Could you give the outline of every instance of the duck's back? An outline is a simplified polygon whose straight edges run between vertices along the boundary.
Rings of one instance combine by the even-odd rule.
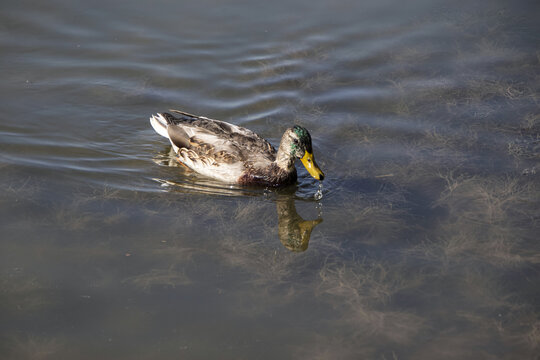
[[[170,111],[175,114],[161,113],[151,118],[152,127],[160,134],[169,139],[180,161],[197,172],[223,181],[234,182],[241,182],[240,178],[244,179],[246,174],[265,172],[264,169],[270,168],[276,156],[276,151],[270,143],[249,129],[221,121],[193,115],[175,110]]]
[[[193,150],[197,152],[202,151],[201,155],[207,154],[208,150],[214,149],[214,153],[224,151],[232,155],[239,157],[243,160],[247,160],[253,156],[266,158],[270,161],[274,161],[276,151],[269,142],[251,130],[235,125],[226,122],[193,115],[176,110],[171,110],[176,116],[166,113],[162,114],[169,124],[169,137],[179,148],[184,147]]]

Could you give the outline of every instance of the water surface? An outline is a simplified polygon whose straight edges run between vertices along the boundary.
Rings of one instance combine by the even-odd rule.
[[[210,359],[537,359],[540,352],[540,218],[539,5],[533,1],[413,1],[324,1],[224,2],[58,1],[3,1],[0,17],[1,70],[0,97],[0,355],[7,359]],[[149,127],[148,116],[171,107],[249,127],[276,145],[285,129],[295,123],[310,129],[317,161],[326,174],[321,199],[315,199],[319,184],[300,168],[298,185],[279,190],[230,187],[209,181],[172,162],[168,144]]]

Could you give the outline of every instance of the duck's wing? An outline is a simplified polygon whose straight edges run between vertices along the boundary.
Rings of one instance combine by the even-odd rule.
[[[188,136],[198,138],[205,144],[219,144],[228,145],[237,149],[244,154],[256,154],[260,156],[266,156],[273,161],[276,152],[272,145],[266,140],[254,132],[246,128],[225,122],[191,114],[177,110],[169,110],[178,115],[172,120],[175,125],[183,127]]]
[[[181,162],[199,173],[226,181],[236,182],[247,166],[251,166],[255,163],[259,166],[266,166],[275,159],[275,150],[267,141],[248,129],[221,121],[193,115],[176,110],[171,110],[176,116],[166,113],[160,113],[151,117],[150,121],[156,132],[169,139]]]
[[[242,161],[254,156],[267,158],[270,162],[274,160],[276,151],[270,143],[249,129],[235,125],[226,122],[193,115],[176,110],[171,110],[176,116],[166,113],[161,113],[154,116],[150,119],[152,125],[157,132],[163,136],[169,138],[176,152],[181,148],[191,149],[200,155],[206,155],[215,154],[215,156],[233,156]]]

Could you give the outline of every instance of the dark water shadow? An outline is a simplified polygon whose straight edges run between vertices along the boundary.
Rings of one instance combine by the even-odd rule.
[[[164,150],[158,153],[154,158],[154,162],[162,166],[178,168],[178,176],[173,180],[153,178],[166,189],[165,191],[235,197],[262,197],[275,201],[278,220],[278,236],[284,247],[293,252],[302,252],[307,250],[313,229],[323,221],[320,202],[317,206],[319,210],[317,218],[313,220],[306,220],[298,214],[296,207],[296,201],[309,201],[306,194],[306,189],[295,184],[284,188],[275,189],[241,186],[233,184],[226,184],[201,176],[177,161],[173,149],[169,146]],[[315,201],[312,194],[311,198]]]

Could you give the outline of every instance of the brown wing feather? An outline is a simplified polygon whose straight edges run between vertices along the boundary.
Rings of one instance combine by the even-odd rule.
[[[209,142],[206,142],[194,136],[189,139],[189,147],[185,147],[200,155],[199,156],[213,159],[217,162],[222,163],[231,163],[244,160],[239,151],[230,144],[226,144],[225,149],[223,145],[219,147],[213,145]]]
[[[189,148],[190,144],[189,137],[187,134],[181,127],[177,126],[168,126],[167,128],[167,132],[169,136],[170,141],[179,148]]]
[[[210,157],[214,156],[217,161],[231,162],[238,161],[244,161],[249,158],[258,157],[272,162],[275,158],[276,151],[270,143],[255,133],[248,129],[221,121],[193,115],[188,113],[177,110],[170,111],[180,116],[174,116],[167,113],[162,114],[169,124],[169,129],[176,129],[168,132],[170,136],[172,131],[171,141],[178,147],[190,149],[201,155]],[[191,137],[188,133],[192,133]]]

